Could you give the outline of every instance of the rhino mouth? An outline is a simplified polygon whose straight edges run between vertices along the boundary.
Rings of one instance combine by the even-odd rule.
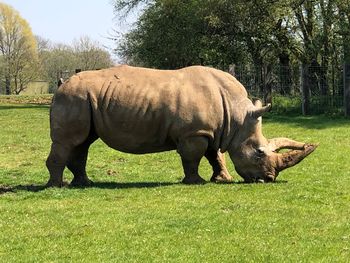
[[[259,177],[251,177],[249,178],[244,178],[244,182],[247,183],[271,183],[275,182],[275,178],[273,177],[267,177],[263,178]]]
[[[238,174],[243,178],[245,184],[246,183],[271,183],[275,182],[275,176],[271,174],[269,174],[262,176],[255,175],[249,174],[250,175],[239,173]]]
[[[262,179],[262,178],[257,179],[256,183],[271,183],[275,182],[275,177],[272,176],[268,176]]]

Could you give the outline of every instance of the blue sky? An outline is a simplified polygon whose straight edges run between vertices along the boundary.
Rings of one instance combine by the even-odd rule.
[[[131,23],[125,21],[121,22],[114,18],[113,7],[110,0],[57,0],[53,1],[47,0],[4,0],[2,2],[10,5],[20,13],[21,17],[27,20],[31,27],[34,34],[50,40],[55,43],[59,43],[72,44],[73,40],[83,36],[87,36],[105,46],[112,48],[115,44],[107,38],[113,34],[114,30],[125,32],[129,29]],[[131,22],[137,15],[132,15],[130,19]]]

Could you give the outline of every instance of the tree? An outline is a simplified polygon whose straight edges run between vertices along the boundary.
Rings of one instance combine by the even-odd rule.
[[[145,66],[169,69],[178,68],[194,64],[201,64],[200,52],[201,38],[203,34],[201,15],[195,10],[200,10],[201,1],[195,0],[186,1],[182,0],[173,0],[171,1],[156,1],[146,9],[137,22],[135,28],[125,35],[117,51],[120,56],[133,64],[141,64]]]
[[[73,74],[76,69],[85,70],[101,69],[113,66],[113,62],[110,53],[102,47],[96,42],[87,37],[82,37],[71,45],[59,44],[53,44],[48,40],[37,36],[38,52],[41,64],[42,78],[47,79],[49,82],[50,92],[54,92],[57,87],[58,78],[67,78]]]
[[[74,44],[73,43],[75,55],[77,58],[77,65],[79,69],[84,70],[89,70],[105,68],[110,67],[114,64],[109,53],[103,48],[102,48],[98,42],[95,42],[86,36],[82,36],[79,40],[76,40]]]
[[[309,96],[329,97],[330,94],[341,94],[340,81],[342,60],[350,64],[350,0],[203,0],[114,0],[115,10],[122,13],[118,15],[122,17],[139,5],[144,4],[143,14],[139,18],[134,27],[119,43],[118,52],[130,63],[146,66],[164,68],[176,68],[194,64],[208,65],[227,70],[230,64],[238,65],[236,72],[241,68],[245,69],[245,75],[251,71],[255,72],[247,86],[259,86],[259,96],[263,95],[266,101],[270,100],[273,89],[283,95],[301,92],[305,96],[303,100],[308,101]],[[303,81],[301,91],[299,87],[300,76]],[[303,71],[297,70],[302,64]]]
[[[349,64],[350,64],[350,4],[348,0],[335,0],[339,13],[339,34],[341,35],[342,39],[342,46],[344,61]]]
[[[342,47],[342,54],[344,62],[343,74],[344,78],[344,98],[345,114],[348,118],[350,115],[350,6],[348,0],[336,0],[336,5],[339,11],[339,32],[341,36],[341,42],[340,46]]]
[[[20,16],[18,12],[8,5],[0,3],[0,44],[1,66],[1,73],[2,77],[5,81],[5,90],[7,95],[13,93],[18,94],[23,90],[24,90],[29,82],[36,77],[36,75],[38,64],[38,59],[36,51],[36,41],[27,22],[22,18]]]
[[[154,0],[114,0],[113,2],[115,14],[119,17],[123,17],[127,16],[130,12],[131,11],[136,8],[141,4],[149,4],[154,2]]]
[[[227,0],[218,1],[210,0],[201,1],[197,0],[186,1],[182,0],[156,0],[147,2],[148,4],[133,30],[127,33],[119,45],[118,53],[130,63],[159,68],[177,68],[195,64],[209,65],[226,70],[231,63],[240,64],[252,62],[256,72],[263,81],[260,89],[267,101],[270,96],[271,88],[269,76],[275,59],[276,41],[272,36],[278,20],[273,18],[277,8],[269,1],[257,1],[253,0],[247,1],[239,0],[234,2]],[[118,0],[115,8],[120,11],[122,6],[128,11],[141,1]]]
[[[62,74],[64,72],[69,72],[71,75],[77,67],[77,59],[74,53],[73,48],[67,45],[61,44],[53,44],[46,40],[42,40],[44,41],[39,41],[40,44],[45,44],[39,46],[39,50],[40,50],[39,54],[40,58],[41,66],[43,70],[43,75],[49,82],[50,92],[54,92],[57,87],[57,83],[58,79]]]

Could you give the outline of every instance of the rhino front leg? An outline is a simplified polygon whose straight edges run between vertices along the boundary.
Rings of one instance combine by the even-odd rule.
[[[208,160],[211,165],[213,170],[213,174],[210,180],[212,182],[232,182],[233,180],[232,176],[229,173],[226,167],[225,156],[218,150],[208,149],[205,154],[205,156]]]
[[[198,172],[198,167],[201,159],[204,155],[206,151],[208,146],[208,142],[207,138],[203,137],[188,137],[180,141],[177,150],[181,157],[183,167],[185,176],[182,182],[186,184],[201,184],[205,183],[205,179],[201,178]]]

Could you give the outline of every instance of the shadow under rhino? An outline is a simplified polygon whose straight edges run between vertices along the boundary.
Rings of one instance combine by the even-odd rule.
[[[108,189],[138,189],[157,188],[168,187],[181,184],[180,182],[94,182],[87,186],[72,186],[64,182],[62,186],[72,189],[83,189],[87,188]],[[32,193],[40,192],[49,188],[45,184],[41,184],[37,185],[29,184],[31,185],[22,185],[10,186],[0,185],[0,195],[8,193],[16,193],[19,191],[34,192]],[[242,181],[230,181],[232,182],[217,183],[217,185],[245,185],[250,183]],[[284,184],[289,182],[284,180],[279,180],[272,183],[277,184]]]
[[[66,182],[63,182],[62,186],[73,189],[78,188],[88,188],[111,189],[131,189],[146,188],[150,188],[165,187],[180,184],[177,182],[121,182],[94,182],[87,186],[74,186],[70,185]],[[22,185],[10,186],[0,185],[0,194],[11,193],[16,193],[17,191],[38,192],[48,189],[46,188],[48,187],[44,184],[35,185],[32,184],[28,185]]]

